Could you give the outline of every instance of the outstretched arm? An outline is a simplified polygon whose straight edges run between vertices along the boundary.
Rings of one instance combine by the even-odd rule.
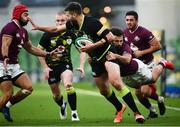
[[[33,28],[31,29],[36,30],[40,30],[41,31],[54,33],[57,32],[62,32],[66,30],[66,25],[64,24],[65,25],[55,26],[42,26],[35,24],[33,20],[29,17],[30,18],[28,18]]]

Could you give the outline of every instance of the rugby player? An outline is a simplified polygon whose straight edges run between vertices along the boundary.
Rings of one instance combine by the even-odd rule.
[[[69,104],[72,111],[71,114],[71,120],[74,121],[79,121],[78,113],[77,112],[76,107],[76,103],[77,99],[75,90],[72,85],[73,75],[73,69],[71,61],[71,55],[70,57],[71,51],[70,53],[71,47],[71,43],[72,45],[73,40],[71,36],[68,32],[61,32],[53,33],[45,32],[42,37],[39,43],[38,47],[43,50],[50,51],[51,51],[57,48],[55,47],[61,46],[62,48],[62,52],[58,58],[48,57],[50,58],[46,59],[43,57],[39,57],[40,63],[43,65],[45,78],[47,80],[52,92],[54,101],[61,107],[60,110],[60,117],[62,120],[67,118],[66,106],[66,102],[67,101],[63,100],[63,96],[61,92],[59,85],[61,79],[62,80],[67,94]],[[56,26],[62,25],[66,23],[67,19],[67,16],[63,13],[58,13],[56,16]],[[84,61],[80,61],[80,67],[78,70],[83,73],[82,74],[84,77]],[[85,57],[85,53],[81,52],[80,57]],[[85,60],[86,59],[80,58],[81,60]]]
[[[119,124],[122,120],[122,114],[125,109],[125,106],[121,104],[117,98],[114,93],[110,88],[108,84],[108,80],[119,93],[120,95],[128,105],[133,111],[135,115],[135,118],[137,122],[144,122],[144,118],[143,117],[139,112],[134,101],[132,96],[128,88],[127,88],[119,77],[119,67],[116,61],[106,61],[106,57],[107,51],[112,51],[110,43],[106,43],[107,40],[111,42],[114,38],[114,37],[111,32],[96,19],[92,17],[90,17],[83,15],[81,5],[78,3],[74,2],[70,2],[65,8],[65,12],[71,20],[72,19],[78,20],[77,21],[80,26],[80,30],[85,32],[95,43],[92,43],[85,46],[79,50],[87,52],[92,59],[92,61],[90,64],[91,66],[94,79],[99,89],[101,94],[110,102],[114,105],[117,111],[116,118],[115,116],[114,122]]]
[[[70,2],[65,8],[65,12],[67,16],[71,19],[77,20],[78,23],[80,27],[79,30],[85,32],[94,43],[90,43],[80,49],[81,51],[86,52],[87,52],[92,59],[91,65],[94,79],[98,88],[99,88],[100,92],[109,102],[113,104],[117,111],[116,116],[114,120],[115,123],[120,123],[122,120],[122,113],[123,113],[125,109],[125,105],[122,105],[118,99],[117,98],[114,92],[111,90],[109,85],[108,84],[108,80],[118,92],[119,94],[127,104],[132,110],[133,111],[135,116],[135,120],[139,123],[143,123],[144,122],[144,118],[140,113],[135,103],[131,93],[127,87],[124,84],[120,78],[119,65],[115,62],[117,61],[106,61],[106,56],[107,52],[113,50],[110,44],[105,42],[107,42],[107,41],[111,42],[114,38],[113,34],[105,27],[102,25],[100,21],[92,17],[85,16],[82,12],[82,8],[80,4],[76,2]],[[65,30],[66,26],[52,27],[39,26],[34,23],[31,21],[34,30],[35,29],[45,31],[54,32],[61,31]]]
[[[22,47],[28,52],[32,54],[37,56],[48,57],[53,56],[55,52],[54,51],[50,52],[43,51],[37,48],[31,44],[31,42],[28,37],[28,33],[24,26],[27,25],[28,21],[28,8],[24,5],[18,5],[14,7],[12,14],[12,21],[6,24],[2,29],[0,36],[0,82],[1,90],[3,94],[0,98],[0,109],[4,116],[8,121],[12,122],[13,120],[10,114],[9,109],[11,106],[21,101],[31,94],[33,90],[32,85],[32,83],[29,77],[20,67],[18,60],[18,56],[19,52]],[[14,85],[20,88],[20,89],[14,96],[13,93],[13,85]]]
[[[130,11],[126,13],[125,20],[127,27],[124,31],[125,39],[125,40],[131,47],[134,51],[133,53],[135,57],[141,60],[142,61],[146,64],[148,64],[148,67],[152,69],[155,66],[156,62],[155,64],[153,53],[161,49],[161,45],[160,43],[154,36],[150,31],[143,27],[138,25],[138,16],[137,12],[133,11]],[[158,117],[157,111],[156,110],[153,105],[152,105],[148,99],[149,98],[156,100],[158,104],[159,110],[161,115],[164,115],[166,110],[164,103],[164,97],[158,95],[156,88],[156,84],[154,83],[151,84],[143,86],[136,90],[136,95],[138,99],[150,112],[148,116],[148,118],[154,118]]]

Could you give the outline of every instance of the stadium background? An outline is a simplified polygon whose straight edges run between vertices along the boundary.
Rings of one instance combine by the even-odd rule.
[[[118,26],[124,29],[125,27],[124,16],[126,12],[130,10],[136,10],[139,15],[139,24],[153,31],[156,36],[161,40],[165,47],[163,52],[160,51],[156,53],[155,58],[160,58],[162,54],[166,56],[169,60],[172,60],[175,64],[176,68],[174,72],[166,71],[166,82],[167,86],[161,86],[165,83],[159,82],[159,88],[161,93],[169,97],[180,97],[180,48],[180,15],[179,17],[180,0],[88,0],[75,0],[82,4],[85,14],[92,15],[100,19],[100,21],[108,26]],[[13,6],[19,3],[22,3],[28,6],[30,10],[30,14],[33,19],[37,24],[53,26],[54,24],[55,15],[58,11],[62,11],[64,7],[70,0],[0,0],[0,30],[9,20],[10,22],[11,13]],[[37,57],[31,55],[22,50],[20,54],[20,63],[25,71],[29,74],[31,78],[34,83],[40,85],[47,84],[43,79],[43,75],[42,68],[37,58]],[[81,81],[85,82],[89,82],[87,88],[92,90],[91,86],[94,85],[89,65],[86,62],[86,75],[85,79],[80,79],[80,74],[74,71],[74,81],[77,82]],[[42,32],[36,31],[31,31],[31,24],[26,27],[29,32],[30,37],[34,45],[37,45],[42,34]],[[74,68],[78,67],[79,61],[78,52],[72,47],[73,56],[72,56]],[[174,103],[171,99],[168,104],[175,103],[180,100],[174,99]],[[44,90],[43,86],[34,86],[38,88]],[[80,87],[84,87],[82,84]],[[177,107],[180,107],[178,103]],[[19,125],[18,123],[14,125]],[[161,33],[164,32],[164,35]]]

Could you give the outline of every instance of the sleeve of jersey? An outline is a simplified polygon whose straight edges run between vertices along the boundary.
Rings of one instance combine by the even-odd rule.
[[[48,34],[49,33],[44,33],[42,36],[38,45],[38,49],[39,48],[43,50],[47,48],[47,44],[48,44],[50,40]]]
[[[123,54],[131,54],[132,56],[132,51],[129,45],[125,43],[124,42],[123,50]]]
[[[2,29],[1,34],[3,35],[11,37],[15,36],[15,31],[12,27],[11,29],[11,24],[8,24]]]
[[[150,31],[146,29],[144,33],[144,35],[145,39],[144,37],[145,41],[143,42],[148,42],[149,43],[154,39],[155,39],[154,35],[153,35],[151,31],[150,33]]]

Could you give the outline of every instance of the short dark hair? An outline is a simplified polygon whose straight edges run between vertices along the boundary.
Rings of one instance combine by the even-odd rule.
[[[135,19],[138,20],[138,15],[136,11],[128,11],[126,14],[126,16],[130,16],[128,15],[134,16]]]
[[[69,2],[65,8],[64,11],[74,12],[75,13],[79,15],[82,14],[82,8],[80,3],[76,2]]]
[[[113,35],[121,37],[119,36],[123,36],[123,32],[120,28],[116,27],[113,27],[109,30],[111,31]]]

